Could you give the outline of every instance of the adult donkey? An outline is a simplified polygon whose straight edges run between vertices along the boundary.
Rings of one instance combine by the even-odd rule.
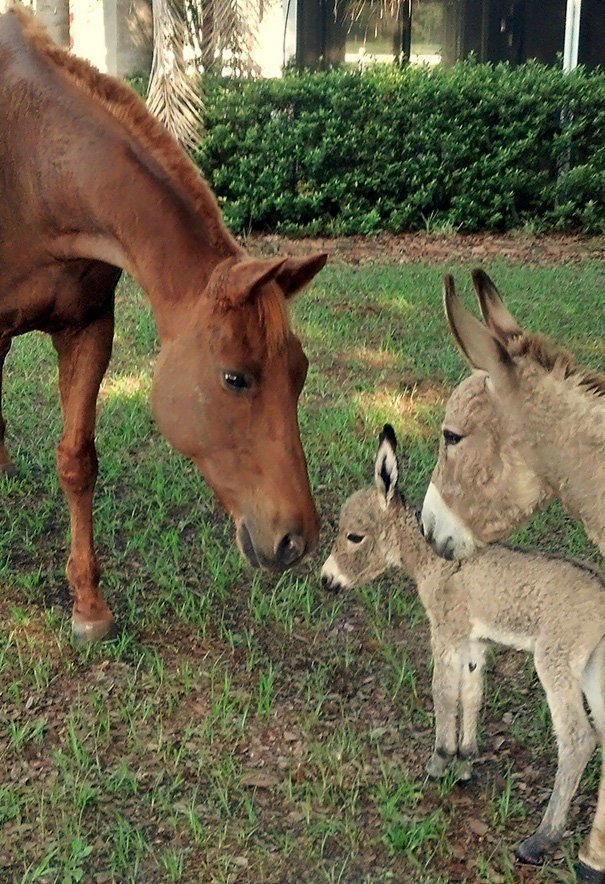
[[[474,270],[473,279],[485,324],[476,319],[456,298],[452,276],[445,277],[445,309],[451,332],[475,372],[455,389],[447,403],[438,460],[422,508],[422,528],[438,553],[446,557],[463,558],[484,544],[506,537],[552,499],[559,498],[570,514],[582,521],[588,534],[605,554],[605,377],[576,366],[569,354],[535,334],[525,333],[506,308],[495,286],[482,270]]]
[[[525,333],[504,305],[495,285],[482,270],[475,270],[472,275],[485,324],[478,321],[456,298],[452,276],[445,276],[445,310],[452,333],[475,372],[455,389],[446,407],[439,457],[422,508],[422,531],[438,553],[447,558],[464,558],[484,544],[506,537],[552,499],[559,498],[569,513],[583,522],[587,533],[605,556],[605,377],[576,366],[570,355],[537,335]],[[580,852],[579,879],[605,883],[605,754],[594,826]]]
[[[98,466],[94,440],[96,399],[112,348],[114,291],[122,268],[128,270],[146,290],[157,324],[161,347],[153,382],[152,407],[161,432],[173,446],[193,460],[235,521],[239,548],[250,564],[283,568],[293,565],[317,542],[318,518],[310,491],[295,410],[309,364],[288,322],[286,301],[323,267],[327,257],[249,259],[224,227],[216,200],[192,163],[131,90],[57,48],[29,14],[13,9],[0,18],[0,372],[14,336],[37,328],[50,334],[57,351],[64,430],[57,451],[58,475],[70,509],[71,550],[66,572],[74,598],[72,628],[76,639],[90,642],[114,632],[113,617],[99,590],[99,569],[93,546],[92,501]],[[4,444],[4,423],[0,417],[0,467],[8,472],[12,466]]]

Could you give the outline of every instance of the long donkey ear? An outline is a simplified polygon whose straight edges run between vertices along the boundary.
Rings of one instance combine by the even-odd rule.
[[[494,385],[504,384],[509,388],[514,381],[515,373],[514,363],[504,347],[492,333],[462,305],[455,293],[454,281],[452,275],[445,275],[444,280],[444,306],[449,326],[460,349],[473,368],[484,370],[490,375]]]
[[[328,256],[325,252],[313,256],[302,258],[289,257],[281,267],[275,278],[282,289],[286,298],[292,297],[309,283],[320,270],[325,266]]]
[[[375,461],[375,483],[383,501],[384,509],[388,506],[396,490],[398,478],[398,466],[396,454],[397,441],[395,433],[390,424],[385,424],[383,429],[379,436],[379,443]]]
[[[521,327],[506,307],[497,288],[487,274],[481,268],[477,268],[472,271],[472,278],[483,318],[490,331],[495,335],[502,344],[506,345],[511,338],[523,334]]]

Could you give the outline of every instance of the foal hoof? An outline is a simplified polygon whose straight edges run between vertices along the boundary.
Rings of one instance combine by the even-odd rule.
[[[575,866],[576,879],[580,882],[587,882],[587,884],[605,884],[605,871],[595,869],[587,865],[579,860]]]
[[[552,852],[556,845],[556,842],[544,836],[535,834],[519,844],[515,845],[514,850],[516,857],[522,862],[535,865],[540,863],[544,858]]]
[[[72,638],[75,645],[81,646],[100,641],[110,641],[116,638],[118,634],[118,630],[114,620],[86,622],[72,619]]]

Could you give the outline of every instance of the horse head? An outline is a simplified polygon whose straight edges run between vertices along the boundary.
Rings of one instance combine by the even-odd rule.
[[[196,464],[236,524],[238,547],[250,564],[282,569],[293,565],[318,543],[319,519],[311,494],[297,419],[297,403],[306,378],[308,361],[289,323],[287,302],[326,264],[325,254],[306,258],[252,259],[240,255],[221,261],[213,271],[202,295],[194,304],[181,332],[163,344],[154,375],[152,405],[160,431],[172,445]]]

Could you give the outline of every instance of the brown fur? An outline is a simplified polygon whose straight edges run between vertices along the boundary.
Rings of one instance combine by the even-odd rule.
[[[116,78],[100,73],[85,61],[56,46],[29,10],[15,5],[9,13],[18,17],[21,22],[24,36],[39,54],[58,67],[76,83],[78,87],[86,91],[109,111],[133,137],[140,146],[146,161],[154,160],[178,190],[180,198],[190,206],[193,212],[203,218],[208,232],[210,243],[218,254],[226,256],[238,252],[239,248],[225,227],[215,197],[195,166],[183,149],[158,121],[148,111],[145,104],[133,90]]]
[[[297,402],[306,376],[307,360],[289,322],[287,303],[325,265],[326,255],[265,260],[248,257],[225,228],[214,195],[187,156],[129,88],[54,46],[29,13],[15,9],[0,18],[0,373],[14,336],[36,329],[49,333],[57,350],[64,429],[57,451],[57,472],[70,509],[71,551],[66,572],[74,595],[72,626],[78,639],[93,640],[113,630],[113,617],[99,590],[99,569],[93,546],[92,502],[98,461],[94,441],[96,397],[112,350],[114,293],[121,269],[128,269],[147,292],[158,328],[161,350],[154,374],[152,405],[158,427],[172,445],[195,462],[236,523],[238,543],[248,562],[280,568],[291,566],[316,544],[319,520],[310,491],[297,420]],[[0,410],[0,471],[13,470],[4,442],[5,425]]]

